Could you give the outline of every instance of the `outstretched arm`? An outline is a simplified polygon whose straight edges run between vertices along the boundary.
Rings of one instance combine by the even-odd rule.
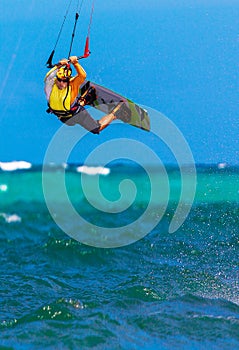
[[[80,65],[78,61],[77,56],[71,56],[69,59],[70,63],[72,63],[73,64],[75,69],[76,69],[77,75],[71,80],[75,83],[73,84],[78,84],[79,86],[83,83],[86,78],[86,73],[82,66]]]
[[[82,85],[86,78],[86,73],[82,66],[78,63],[78,61],[77,56],[71,56],[69,59],[69,61],[73,64],[75,69],[76,69],[77,75],[70,79],[70,84],[72,89],[71,96],[71,103],[73,102],[78,95],[80,86]]]
[[[45,82],[44,89],[44,93],[45,91],[47,101],[49,101],[50,96],[56,75],[57,70],[57,66],[54,66],[46,75],[44,79],[44,84]]]

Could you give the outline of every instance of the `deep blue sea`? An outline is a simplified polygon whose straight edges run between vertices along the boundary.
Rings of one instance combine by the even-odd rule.
[[[190,212],[183,224],[174,232],[169,233],[169,226],[175,211],[180,191],[181,181],[180,170],[173,166],[166,167],[171,189],[170,197],[161,220],[147,235],[133,243],[113,248],[100,248],[79,242],[60,229],[47,207],[43,193],[41,166],[31,166],[28,170],[26,164],[21,164],[22,170],[3,164],[0,173],[0,253],[1,259],[0,272],[0,349],[50,349],[215,349],[237,349],[239,345],[239,220],[239,168],[225,165],[197,165],[197,186],[195,198]],[[128,164],[115,164],[108,168],[95,168],[72,165],[64,168],[69,196],[76,209],[85,220],[101,227],[113,228],[120,226],[124,228],[127,237],[127,224],[141,216],[147,206],[149,185],[141,168]],[[131,178],[138,190],[135,200],[123,213],[113,212],[101,212],[90,206],[82,191],[81,177],[83,173],[92,182],[99,181],[105,197],[114,200],[114,190],[124,178]],[[57,179],[63,168],[48,168],[47,176],[51,178],[55,194],[55,203],[61,203],[57,189]],[[152,218],[160,211],[160,204],[155,203],[151,210]],[[144,222],[140,222],[138,229],[144,229]],[[79,226],[78,231],[86,229]],[[156,174],[161,170],[154,169]]]

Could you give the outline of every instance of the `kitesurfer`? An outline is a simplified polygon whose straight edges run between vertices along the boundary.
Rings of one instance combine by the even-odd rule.
[[[46,75],[44,80],[45,84],[45,92],[48,103],[48,108],[47,112],[55,114],[61,122],[71,126],[77,124],[79,124],[89,131],[97,135],[114,120],[117,118],[121,119],[120,116],[120,112],[122,105],[118,104],[112,111],[112,112],[104,116],[98,121],[92,118],[90,114],[86,110],[84,106],[89,105],[95,101],[96,97],[94,88],[90,87],[85,91],[83,95],[79,95],[80,86],[83,84],[86,78],[86,73],[82,66],[79,64],[77,56],[71,56],[69,60],[65,59],[60,60]],[[70,65],[72,63],[77,73],[74,77],[70,66]]]

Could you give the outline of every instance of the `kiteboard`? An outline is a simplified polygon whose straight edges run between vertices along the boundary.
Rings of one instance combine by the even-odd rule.
[[[95,99],[89,104],[99,110],[107,114],[111,113],[114,108],[122,101],[127,107],[127,118],[123,120],[126,123],[131,125],[142,129],[150,132],[150,121],[149,116],[146,110],[139,106],[129,99],[109,89],[90,81],[88,81],[82,85],[80,89],[80,94],[82,95],[90,88],[94,88],[96,95]]]

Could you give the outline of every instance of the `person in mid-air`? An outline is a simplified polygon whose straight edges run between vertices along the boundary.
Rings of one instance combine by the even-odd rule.
[[[53,67],[46,75],[44,81],[45,85],[44,89],[48,103],[48,108],[47,112],[55,114],[61,122],[71,126],[77,124],[79,124],[89,131],[97,135],[114,120],[118,118],[120,119],[120,114],[121,104],[119,103],[112,111],[112,112],[104,116],[98,121],[92,118],[84,107],[93,103],[96,99],[96,93],[94,88],[90,87],[81,95],[79,95],[80,87],[84,82],[86,78],[86,73],[78,61],[77,56],[71,56],[69,60],[65,59],[60,60],[58,64]],[[69,64],[73,64],[73,65],[78,75],[72,76],[72,70]]]

